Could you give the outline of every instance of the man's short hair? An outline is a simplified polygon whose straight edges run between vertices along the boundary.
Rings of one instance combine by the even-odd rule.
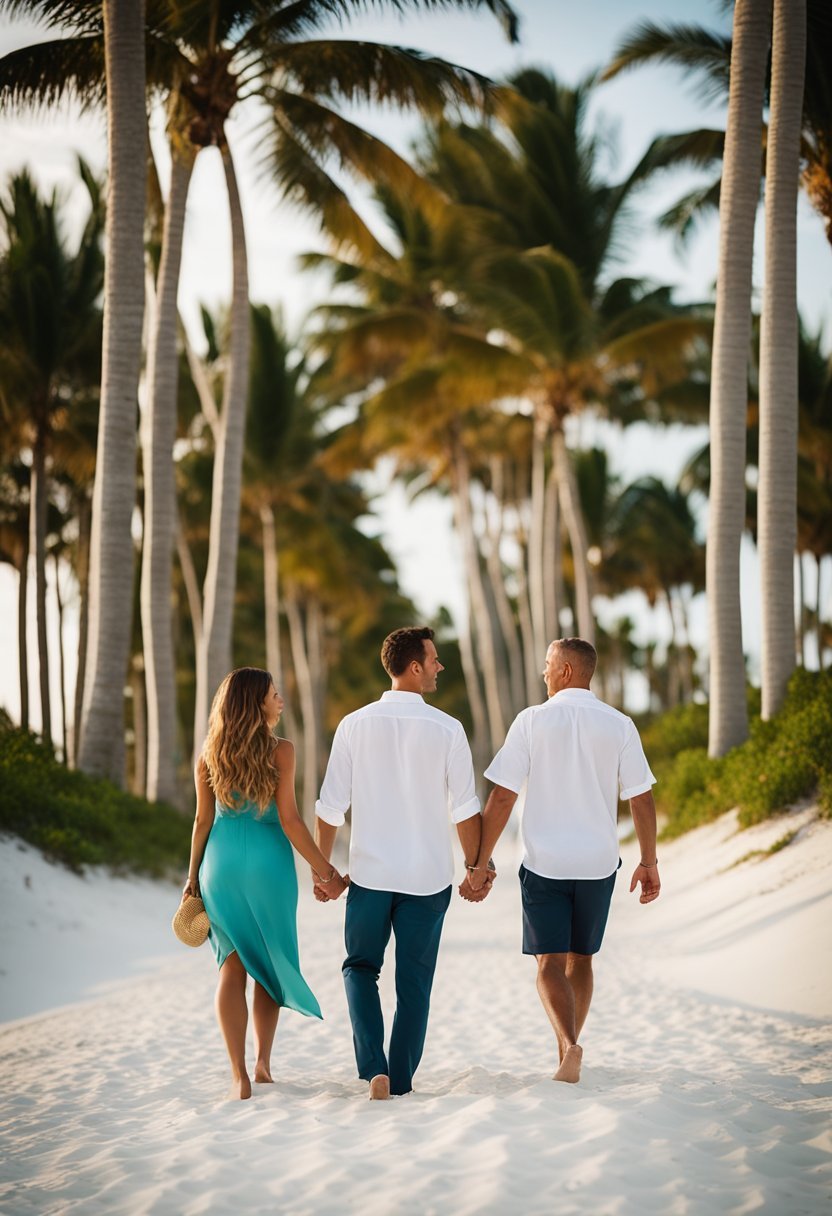
[[[381,651],[381,660],[385,670],[391,678],[401,676],[407,669],[411,662],[423,663],[425,658],[424,641],[434,639],[434,630],[428,627],[404,627],[394,631],[384,640]]]
[[[593,676],[597,663],[597,653],[594,646],[587,641],[578,637],[569,637],[567,638],[556,639],[554,643],[565,656],[569,662],[578,667],[588,680]]]

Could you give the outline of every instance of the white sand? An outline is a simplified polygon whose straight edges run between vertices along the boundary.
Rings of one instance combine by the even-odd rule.
[[[627,845],[610,927],[596,970],[596,994],[585,1035],[584,1073],[578,1087],[553,1083],[554,1042],[534,989],[534,963],[519,954],[519,899],[512,844],[498,854],[501,876],[489,901],[477,908],[453,898],[440,955],[427,1048],[414,1095],[371,1105],[354,1071],[341,978],[343,904],[319,907],[304,888],[299,912],[303,968],[325,1011],[323,1025],[287,1012],[278,1031],[274,1086],[257,1087],[250,1103],[225,1102],[226,1063],[211,1009],[216,970],[208,948],[192,952],[167,937],[176,889],[97,876],[80,880],[7,843],[0,848],[3,913],[0,946],[4,1017],[39,1014],[0,1028],[3,1085],[0,1211],[6,1216],[58,1213],[184,1216],[261,1213],[464,1214],[749,1213],[827,1213],[832,1199],[832,947],[832,824],[813,822],[808,810],[736,836],[731,815],[661,850],[664,894],[647,908],[626,893],[635,853]],[[732,861],[808,823],[786,850],[727,870]],[[92,983],[110,982],[91,999],[48,1015],[44,1008],[89,995]]]

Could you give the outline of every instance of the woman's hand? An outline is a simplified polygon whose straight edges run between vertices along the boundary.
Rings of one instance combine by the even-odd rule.
[[[318,888],[325,895],[327,900],[335,900],[339,898],[348,885],[348,880],[341,876],[333,866],[330,874],[325,878],[313,870],[315,881],[316,895]]]
[[[198,897],[200,893],[199,890],[198,880],[188,878],[184,886],[182,896],[182,903],[188,896]]]

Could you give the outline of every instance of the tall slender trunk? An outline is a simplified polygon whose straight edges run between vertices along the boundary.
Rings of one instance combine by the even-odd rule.
[[[208,710],[213,692],[231,665],[234,596],[235,592],[249,356],[249,309],[247,256],[243,218],[236,176],[229,147],[225,143],[221,149],[228,193],[231,220],[233,276],[229,362],[225,384],[219,440],[215,449],[208,562],[204,588],[204,640],[198,652],[194,747],[201,747],[207,724]]]
[[[823,672],[824,668],[823,626],[822,617],[822,607],[821,582],[823,557],[819,552],[816,556],[816,608],[815,615],[818,664],[818,670]]]
[[[182,526],[181,518],[177,518],[176,531],[176,550],[185,589],[191,620],[195,651],[198,654],[203,634],[202,605],[196,570],[186,535]]]
[[[499,460],[492,459],[492,486],[496,500],[497,522],[496,526],[487,520],[488,545],[486,559],[486,566],[507,657],[511,712],[515,715],[525,704],[522,653],[519,639],[517,625],[506,590],[500,551],[504,519],[502,473]]]
[[[763,719],[770,719],[782,705],[795,663],[794,630],[794,554],[797,536],[798,333],[796,280],[797,204],[806,44],[806,0],[773,0],[771,94],[766,159],[765,210],[765,280],[760,343],[758,530],[761,582],[761,710]]]
[[[129,679],[132,696],[133,740],[133,756],[134,762],[132,780],[132,791],[139,797],[145,798],[147,783],[147,766],[146,762],[147,748],[146,685],[144,663],[141,655],[136,655],[131,663]]]
[[[72,766],[77,767],[81,740],[82,712],[87,653],[89,610],[89,572],[90,550],[91,503],[86,493],[81,493],[77,508],[78,534],[76,568],[79,590],[79,614],[77,668],[73,710],[72,753]]]
[[[28,527],[21,541],[18,592],[18,661],[20,700],[20,712],[21,726],[23,730],[29,730],[29,693],[27,623],[29,546],[29,532]]]
[[[745,495],[747,383],[751,327],[751,293],[754,226],[759,194],[762,109],[770,25],[770,0],[737,0],[734,11],[730,91],[720,201],[720,237],[710,401],[711,474],[706,563],[710,653],[709,755],[717,758],[744,740],[748,731],[740,597],[740,544],[745,518]]]
[[[472,720],[473,738],[471,743],[475,772],[479,776],[491,760],[487,713],[479,671],[474,655],[469,619],[461,622],[458,635],[459,641],[461,663]]]
[[[53,559],[55,586],[55,596],[58,620],[59,694],[59,699],[61,715],[61,733],[63,760],[64,765],[69,765],[67,716],[66,703],[66,674],[64,632],[64,607],[60,584],[60,563],[58,553],[54,551]]]
[[[795,642],[799,665],[805,667],[806,604],[805,595],[805,577],[802,552],[797,552],[796,557],[798,576],[798,606]]]
[[[562,560],[560,536],[560,519],[557,480],[553,461],[547,478],[544,511],[543,561],[544,598],[544,626],[546,649],[551,641],[560,637],[559,610],[563,600],[562,587]]]
[[[525,680],[526,684],[526,701],[529,705],[538,703],[542,699],[541,674],[545,655],[536,654],[526,571],[528,546],[523,540],[520,545],[521,551],[521,560],[518,567],[518,617],[523,647]]]
[[[557,427],[553,433],[552,442],[553,463],[558,485],[564,521],[572,552],[575,581],[575,596],[578,634],[585,640],[593,644],[595,639],[595,624],[592,608],[592,577],[588,559],[588,543],[576,478],[562,427]]]
[[[286,588],[285,601],[293,663],[301,709],[303,741],[303,775],[302,814],[308,824],[312,824],[317,791],[318,742],[316,735],[317,718],[314,697],[313,679],[306,648],[306,641],[301,609],[295,588],[290,584]]]
[[[308,656],[315,717],[315,732],[316,746],[314,787],[317,794],[323,775],[322,769],[324,728],[324,710],[326,690],[326,676],[324,646],[324,618],[320,600],[316,595],[308,599],[305,621],[306,629],[306,652]]]
[[[531,472],[531,501],[528,556],[528,581],[535,654],[545,654],[548,643],[546,627],[546,595],[544,575],[544,548],[546,491],[545,446],[547,427],[544,420],[535,417],[533,428]]]
[[[141,429],[144,485],[144,523],[140,598],[147,704],[147,799],[174,803],[178,799],[175,741],[177,737],[176,671],[173,641],[172,566],[177,511],[173,454],[177,420],[178,357],[177,342],[177,302],[187,197],[195,157],[181,150],[179,140],[170,140],[172,162],[170,190],[165,210],[154,322],[150,336],[147,364],[148,398]]]
[[[132,618],[134,566],[131,527],[136,495],[136,424],[144,300],[144,218],[147,128],[145,101],[145,0],[103,0],[105,60],[108,106],[108,150],[109,182],[103,318],[103,360],[91,537],[89,643],[79,766],[88,773],[124,782],[124,687],[129,659]]]
[[[270,672],[277,688],[281,689],[283,684],[281,665],[279,623],[279,570],[274,509],[269,502],[260,507],[260,517],[262,528],[266,656],[266,667]]]
[[[46,528],[48,497],[46,478],[46,468],[45,435],[39,433],[33,446],[30,485],[30,553],[34,559],[40,702],[41,706],[41,731],[43,740],[52,747],[52,734],[47,623],[46,616]]]
[[[484,590],[471,509],[469,472],[467,458],[460,444],[456,442],[453,454],[453,491],[456,508],[456,516],[462,549],[475,633],[479,650],[479,664],[482,670],[491,746],[494,752],[501,747],[505,736],[505,725],[500,696],[493,631]]]

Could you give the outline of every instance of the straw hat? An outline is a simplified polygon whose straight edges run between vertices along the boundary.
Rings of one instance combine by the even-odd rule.
[[[202,899],[197,896],[186,896],[177,910],[172,920],[172,929],[179,940],[188,946],[197,947],[204,943],[208,936],[210,925]]]

